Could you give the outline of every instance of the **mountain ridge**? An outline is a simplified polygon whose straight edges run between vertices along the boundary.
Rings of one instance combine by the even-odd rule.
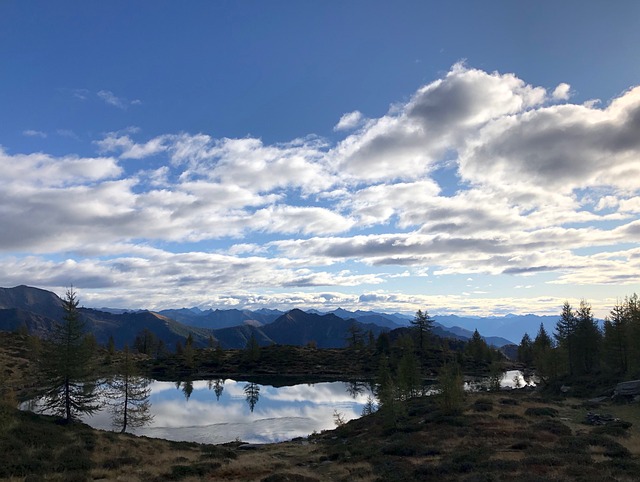
[[[131,344],[136,335],[145,329],[159,332],[170,349],[191,333],[197,346],[206,346],[211,336],[226,348],[242,348],[252,333],[263,344],[277,343],[284,344],[292,343],[301,345],[313,342],[320,347],[342,347],[346,338],[345,331],[350,323],[357,322],[366,333],[370,330],[376,335],[383,329],[392,330],[410,325],[411,316],[399,313],[386,313],[367,310],[351,311],[341,308],[324,313],[316,310],[304,311],[296,308],[287,312],[265,308],[257,310],[181,308],[157,311],[96,308],[80,308],[100,344],[106,344],[109,336],[113,336],[119,348],[125,343]],[[54,323],[62,319],[62,300],[54,293],[38,288],[21,285],[13,288],[0,288],[0,328],[12,330],[19,328],[20,324],[30,327],[31,331],[41,334],[51,329]],[[472,318],[453,315],[435,315],[434,334],[462,340],[470,338],[476,328],[481,332],[488,343],[498,347],[519,341],[520,337],[509,339],[498,333],[487,336],[490,331],[484,330],[482,326],[488,327],[486,320],[498,320],[501,326],[509,326],[520,319],[517,315],[500,318]],[[286,323],[280,318],[289,314],[288,320],[304,318],[307,326],[295,326],[296,338],[287,332]],[[529,314],[527,319],[538,322],[541,316]],[[454,321],[457,325],[446,326]],[[23,310],[10,312],[5,310]]]

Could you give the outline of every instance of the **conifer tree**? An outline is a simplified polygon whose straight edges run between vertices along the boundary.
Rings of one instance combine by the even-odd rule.
[[[528,333],[525,333],[518,348],[517,355],[518,361],[529,367],[533,364],[533,343]]]
[[[481,363],[487,360],[488,356],[489,348],[484,339],[482,338],[477,329],[476,329],[471,337],[468,341],[466,345],[465,350],[467,354],[471,356],[473,360],[476,365]]]
[[[120,428],[121,433],[126,432],[128,427],[137,428],[146,425],[153,420],[150,410],[151,405],[149,399],[151,392],[149,380],[139,375],[127,345],[124,351],[124,358],[118,367],[119,373],[108,382],[109,389],[108,394],[110,402],[114,425]]]
[[[539,377],[542,381],[546,381],[557,376],[557,370],[556,355],[554,351],[553,343],[551,338],[546,331],[543,324],[541,323],[536,337],[533,343],[533,359],[536,370]]]
[[[607,317],[604,322],[603,355],[604,361],[610,371],[617,374],[623,374],[627,372],[628,368],[628,345],[629,323],[627,312],[624,305],[618,302],[610,312],[610,317]]]
[[[260,358],[260,346],[256,338],[254,333],[252,332],[246,344],[244,352],[244,356],[246,360],[250,363],[256,363]]]
[[[192,333],[190,333],[186,339],[183,354],[185,365],[189,368],[193,368],[194,364],[194,356],[195,352],[193,344],[194,344],[194,341]]]
[[[578,374],[589,374],[594,373],[598,366],[601,342],[601,333],[597,322],[594,318],[590,305],[584,300],[582,300],[580,306],[576,312],[576,327],[577,349],[576,359],[578,362]]]
[[[362,348],[364,344],[364,334],[360,324],[354,321],[347,329],[348,335],[346,340],[349,348],[354,350]]]
[[[92,355],[89,345],[86,341],[85,323],[82,319],[78,309],[79,302],[74,290],[70,287],[62,301],[64,313],[62,322],[55,327],[41,359],[41,366],[40,371],[44,378],[43,383],[45,390],[43,409],[63,417],[68,422],[76,420],[83,414],[93,414],[100,406],[97,401],[98,396],[94,382],[91,378],[92,372]]]
[[[431,331],[433,326],[434,321],[429,315],[427,311],[423,312],[419,309],[416,313],[414,318],[411,322],[418,334],[418,346],[421,360],[424,356],[424,352],[425,342]]]
[[[560,318],[556,324],[555,337],[559,347],[564,354],[570,376],[574,374],[576,370],[577,359],[576,343],[577,345],[577,319],[573,310],[568,301],[564,302]]]
[[[408,399],[418,395],[421,391],[422,385],[422,379],[419,362],[411,346],[411,349],[404,351],[398,367],[398,383],[401,394],[404,399]]]
[[[628,323],[627,338],[628,363],[627,372],[634,376],[640,375],[640,300],[637,294],[625,298],[625,315]]]

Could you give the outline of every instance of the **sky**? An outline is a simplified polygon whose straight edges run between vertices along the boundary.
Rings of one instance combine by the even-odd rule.
[[[122,308],[275,308],[356,309],[411,313],[420,308],[434,314],[499,315],[510,313],[559,314],[564,300],[576,305],[585,298],[598,316],[605,316],[617,300],[640,290],[640,3],[633,1],[323,1],[57,2],[0,0],[0,286],[31,285],[61,294],[72,285],[84,306]]]

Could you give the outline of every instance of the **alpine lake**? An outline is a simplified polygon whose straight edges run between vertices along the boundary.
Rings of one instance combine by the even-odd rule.
[[[279,442],[307,436],[312,433],[335,428],[337,416],[341,422],[360,417],[368,403],[376,401],[369,382],[331,382],[303,383],[287,386],[275,386],[239,380],[220,379],[174,382],[154,381],[150,383],[150,397],[152,420],[147,426],[129,431],[137,435],[180,441],[188,441],[210,444],[220,444],[239,440],[253,444]],[[113,430],[112,415],[108,408],[104,408],[90,416],[83,417],[84,422],[97,429]],[[535,384],[531,381],[525,382],[520,371],[508,371],[503,374],[500,384],[502,389],[512,389]],[[467,380],[465,387],[469,390],[481,390],[487,384],[485,379]],[[22,404],[23,409],[38,411],[38,399]],[[425,390],[426,396],[437,392],[427,386]]]

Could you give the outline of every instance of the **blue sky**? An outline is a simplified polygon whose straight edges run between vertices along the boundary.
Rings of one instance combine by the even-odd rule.
[[[576,304],[583,297],[603,316],[617,299],[640,289],[640,66],[635,51],[640,42],[640,5],[636,2],[514,2],[510,1],[390,2],[36,2],[0,1],[0,254],[0,286],[33,285],[61,293],[72,283],[86,306],[167,308],[180,306],[375,309],[388,311],[479,314],[558,313],[565,298]]]

